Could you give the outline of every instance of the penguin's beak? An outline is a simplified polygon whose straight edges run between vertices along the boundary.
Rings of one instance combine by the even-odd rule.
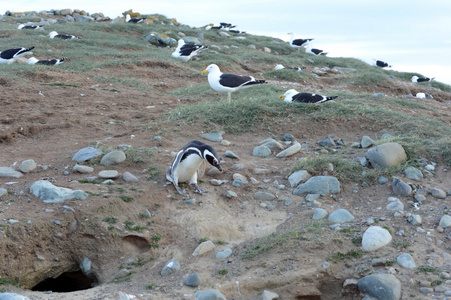
[[[215,166],[218,170],[222,172],[222,168],[219,161],[217,160],[215,160],[214,163],[214,168]]]

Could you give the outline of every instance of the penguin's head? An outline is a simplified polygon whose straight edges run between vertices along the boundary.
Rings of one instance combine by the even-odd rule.
[[[214,149],[210,147],[212,149],[206,149],[204,152],[204,159],[208,161],[211,165],[215,167],[220,171],[222,171],[222,168],[220,164],[220,160],[217,155]]]

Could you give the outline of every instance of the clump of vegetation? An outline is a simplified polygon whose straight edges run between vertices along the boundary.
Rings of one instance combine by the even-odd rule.
[[[291,241],[296,240],[304,240],[313,237],[317,238],[319,236],[326,226],[331,225],[329,223],[321,221],[305,225],[305,227],[300,230],[297,229],[284,232],[276,232],[271,234],[255,240],[248,245],[240,252],[240,256],[244,259],[253,259],[258,256],[276,247],[285,245]]]
[[[336,263],[342,261],[343,261],[346,259],[356,259],[362,257],[364,253],[363,250],[359,249],[352,249],[345,253],[339,252],[334,253],[326,259],[329,261],[332,261]]]
[[[125,202],[130,202],[134,201],[134,198],[130,196],[125,195],[121,195],[120,198],[122,200]]]

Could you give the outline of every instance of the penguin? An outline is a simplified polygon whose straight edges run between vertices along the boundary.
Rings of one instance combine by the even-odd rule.
[[[331,101],[338,98],[338,96],[334,96],[328,97],[321,95],[317,94],[305,93],[300,93],[295,90],[295,89],[291,89],[287,91],[282,95],[278,98],[284,98],[284,102],[289,103],[295,102],[308,103],[322,103],[326,102]]]
[[[419,77],[415,75],[415,77],[414,75],[411,79],[411,82],[417,83],[418,82],[428,82],[433,80],[436,78],[429,78]]]
[[[179,187],[179,183],[186,182],[194,186],[194,192],[201,194],[207,192],[199,187],[197,183],[197,173],[203,161],[205,160],[220,171],[222,171],[222,168],[220,164],[220,159],[213,147],[197,140],[193,140],[181,148],[176,155],[171,165],[167,169],[166,176],[167,180],[173,183],[178,193],[183,194],[187,193],[186,189],[182,189]]]
[[[26,48],[22,47],[22,48],[9,49],[1,51],[0,54],[0,64],[3,63],[9,64],[13,63],[16,59],[24,55],[27,55],[34,54],[30,51],[35,48],[34,47]]]

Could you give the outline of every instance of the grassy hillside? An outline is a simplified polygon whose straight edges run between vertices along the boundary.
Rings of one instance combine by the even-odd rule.
[[[197,78],[200,83],[187,80],[185,85],[165,92],[170,95],[178,97],[187,97],[198,100],[193,104],[178,107],[168,118],[187,125],[200,120],[205,127],[224,130],[233,133],[262,130],[274,131],[277,126],[283,124],[288,127],[306,126],[304,124],[361,122],[388,131],[392,134],[391,140],[400,142],[408,149],[412,159],[422,155],[451,162],[451,128],[448,121],[430,117],[438,112],[437,108],[417,99],[403,97],[416,87],[409,83],[410,76],[422,74],[397,72],[374,67],[354,58],[341,58],[317,57],[307,54],[302,50],[292,49],[286,42],[266,36],[243,35],[231,34],[230,38],[220,37],[217,31],[196,29],[185,26],[179,28],[163,16],[157,16],[159,20],[151,24],[103,23],[71,23],[47,25],[44,30],[17,30],[18,22],[36,21],[40,19],[1,19],[2,49],[35,46],[34,56],[40,59],[68,57],[69,61],[57,67],[35,66],[24,64],[1,65],[0,77],[3,82],[19,80],[25,83],[44,77],[50,68],[66,73],[82,73],[98,82],[112,84],[118,89],[123,86],[150,93],[163,93],[154,88],[139,72],[127,77],[111,72],[95,72],[101,69],[126,68],[148,62],[166,63],[168,68],[177,68],[182,73]],[[265,86],[243,90],[233,94],[232,105],[226,105],[225,95],[217,93],[211,89],[201,71],[211,63],[218,64],[224,71],[246,74],[270,81]],[[142,38],[151,33],[163,33],[175,39],[179,38],[178,33],[182,32],[188,36],[201,36],[205,45],[214,46],[200,55],[198,59],[185,63],[170,56],[173,49],[166,47],[157,47],[146,42]],[[333,105],[289,105],[280,100],[278,96],[294,85],[300,91],[317,92],[340,97]],[[440,101],[449,99],[451,87],[439,82],[416,85],[440,95],[436,98]],[[344,72],[331,76],[316,76],[311,69],[330,67],[347,68]],[[81,36],[80,40],[66,41],[45,37],[51,30]],[[273,71],[273,66],[278,63],[288,66],[307,66],[303,73],[291,70]],[[372,97],[377,91],[388,95],[382,98]],[[263,52],[264,47],[271,49],[272,53]],[[251,49],[248,45],[254,45],[257,49]],[[53,78],[44,84],[52,84]],[[426,139],[433,142],[424,143]]]

